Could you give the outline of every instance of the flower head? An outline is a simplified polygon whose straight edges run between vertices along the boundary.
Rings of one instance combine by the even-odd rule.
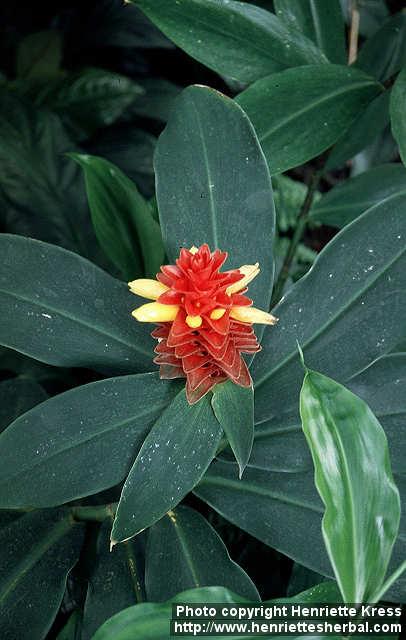
[[[219,250],[211,252],[206,243],[200,248],[182,249],[175,265],[162,266],[156,280],[139,279],[129,283],[130,290],[136,294],[156,301],[145,304],[133,311],[132,315],[140,322],[153,322],[159,325],[151,334],[158,340],[154,362],[160,365],[160,377],[167,379],[186,377],[186,395],[190,404],[195,403],[218,383],[229,379],[240,386],[249,387],[252,383],[248,368],[241,354],[258,352],[260,348],[252,327],[252,323],[273,324],[278,320],[270,314],[252,307],[252,302],[245,294],[249,283],[259,272],[259,265],[245,265],[237,269],[221,272],[221,268],[228,254]]]

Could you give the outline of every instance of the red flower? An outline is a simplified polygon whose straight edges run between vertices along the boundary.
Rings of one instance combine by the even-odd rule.
[[[247,387],[253,383],[241,353],[256,353],[260,348],[253,330],[252,323],[274,324],[277,320],[272,315],[252,307],[252,301],[244,295],[247,290],[246,286],[259,272],[259,264],[243,266],[239,269],[221,272],[220,269],[227,257],[227,253],[216,250],[211,253],[208,245],[204,244],[200,248],[182,249],[175,265],[162,266],[156,280],[136,280],[128,284],[132,292],[157,301],[143,305],[131,314],[138,320],[144,322],[155,322],[160,325],[151,333],[158,341],[155,351],[157,355],[154,362],[160,365],[160,377],[167,379],[186,377],[186,395],[190,404],[197,402],[218,383],[229,379],[240,386]]]

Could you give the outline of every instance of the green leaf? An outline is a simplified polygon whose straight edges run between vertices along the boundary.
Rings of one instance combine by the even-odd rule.
[[[127,77],[104,69],[89,68],[76,73],[71,73],[47,83],[36,93],[35,103],[40,106],[45,106],[60,115],[67,124],[71,126],[76,133],[86,137],[93,133],[97,128],[111,125],[127,110],[138,97],[144,93],[143,89]]]
[[[238,463],[241,477],[250,457],[253,442],[254,432],[254,395],[252,387],[244,388],[238,386],[229,381],[214,387],[212,401],[213,409],[217,419],[223,428],[228,441]]]
[[[388,439],[390,456],[392,467],[396,475],[406,475],[404,461],[406,457],[406,439],[404,434],[406,422],[406,354],[399,353],[384,356],[378,359],[363,371],[350,379],[346,384],[349,388],[366,402],[379,420],[384,429]],[[402,496],[405,500],[406,496]]]
[[[207,242],[212,249],[217,248],[228,251],[230,257],[226,268],[237,268],[245,264],[260,263],[263,272],[250,286],[250,297],[262,308],[268,309],[272,286],[273,273],[272,246],[274,230],[274,212],[271,181],[264,157],[253,129],[246,115],[232,100],[209,88],[197,86],[192,86],[183,91],[177,102],[167,126],[159,140],[155,157],[158,208],[160,213],[161,227],[167,254],[171,260],[178,256],[180,247],[189,247]],[[255,238],[255,242],[240,242],[242,237]]]
[[[74,250],[91,259],[97,259],[97,246],[87,207],[80,169],[64,155],[67,151],[73,151],[75,147],[56,115],[36,109],[31,103],[20,100],[10,92],[1,89],[0,94],[0,163],[1,203],[4,213],[4,229],[9,232],[16,233],[55,243],[69,249]]]
[[[303,430],[311,452],[315,469],[315,484],[325,506],[322,524],[323,537],[344,602],[363,602],[374,603],[384,581],[394,543],[398,533],[400,517],[400,502],[399,493],[392,476],[386,436],[379,422],[366,403],[334,380],[312,370],[306,370],[300,397],[300,410]]]
[[[16,67],[17,77],[32,80],[48,80],[58,74],[62,58],[62,40],[61,33],[52,29],[29,34],[20,43],[17,50]]]
[[[175,394],[179,387],[175,384],[158,380],[157,374],[145,374],[112,378],[80,386],[50,399],[21,416],[0,435],[0,445],[4,458],[0,473],[0,506],[6,508],[54,506],[80,497],[99,492],[120,482],[126,475],[151,425]]]
[[[295,413],[302,379],[296,341],[302,345],[308,363],[323,370],[329,375],[335,375],[341,383],[367,366],[378,357],[387,353],[405,336],[406,316],[406,299],[398,294],[406,288],[406,218],[403,214],[405,206],[405,195],[399,194],[372,207],[335,236],[319,255],[311,271],[292,287],[273,312],[280,319],[276,326],[265,330],[261,351],[254,360],[252,371],[255,386],[256,422],[263,422],[279,413]],[[354,349],[354,343],[360,348]]]
[[[273,14],[254,6],[228,0],[180,0],[176,2],[167,2],[167,0],[133,0],[156,25],[172,40],[194,58],[220,74],[247,83],[284,68],[301,65],[327,62],[325,56],[312,42],[298,31],[289,28]]]
[[[387,90],[374,99],[359,115],[350,126],[349,129],[342,134],[330,152],[323,170],[328,171],[341,166],[347,161],[376,141],[388,125],[390,119],[389,112],[389,106],[391,91]]]
[[[14,378],[0,382],[0,433],[14,420],[20,415],[47,398],[47,394],[41,386],[33,380],[21,378]]]
[[[404,164],[406,164],[406,124],[405,120],[406,102],[406,68],[404,68],[399,75],[395,83],[392,91],[390,107],[390,113],[392,129],[393,134],[399,146],[400,154]]]
[[[89,581],[83,615],[83,627],[81,640],[89,640],[100,626],[113,615],[141,601],[143,592],[141,571],[140,566],[142,547],[140,537],[117,546],[110,553],[109,542],[112,522],[109,518],[102,524],[97,541],[97,559]]]
[[[309,219],[331,226],[341,228],[353,221],[371,207],[387,201],[403,194],[406,204],[406,170],[402,165],[393,163],[373,168],[353,178],[343,181],[325,194],[312,208]]]
[[[131,310],[137,306],[137,300],[128,291],[127,285],[116,280],[87,260],[62,248],[35,240],[2,233],[0,237],[0,252],[2,256],[0,271],[0,298],[2,310],[0,321],[0,343],[46,363],[61,366],[84,366],[108,372],[125,373],[152,369],[152,342],[145,327],[135,322],[131,317]]]
[[[72,158],[78,162],[84,171],[88,201],[97,238],[105,253],[121,271],[128,281],[144,274],[154,278],[164,260],[164,250],[159,225],[153,218],[149,204],[139,192],[134,183],[115,166],[103,158],[80,154],[69,154]]]
[[[306,197],[307,189],[306,185],[302,182],[293,179],[285,175],[275,175],[272,179],[274,190],[274,198],[276,213],[277,226],[279,231],[285,232],[292,228],[296,227],[298,215],[302,205]],[[316,190],[313,200],[314,204],[320,199],[320,193]]]
[[[376,81],[358,70],[338,65],[309,65],[283,71],[259,80],[239,95],[236,99],[239,105],[244,109],[254,126],[268,162],[271,174],[280,173],[305,162],[318,155],[333,144],[382,89]]]
[[[117,511],[111,536],[113,544],[130,538],[156,522],[169,510],[176,506],[181,500],[201,479],[214,456],[222,434],[222,430],[214,415],[209,399],[207,395],[194,405],[188,405],[184,389],[182,389],[152,428],[145,440],[124,485]]]
[[[307,37],[315,43],[331,62],[339,64],[346,64],[345,27],[339,0],[313,0],[309,1],[297,0],[274,0],[275,14],[293,29],[298,29]]]
[[[406,14],[403,12],[399,12],[389,18],[375,34],[365,42],[360,51],[356,61],[356,66],[383,82],[392,76],[403,67],[406,62]]]
[[[119,613],[104,624],[96,633],[93,640],[132,640],[137,637],[146,640],[170,640],[174,637],[170,633],[170,622],[172,618],[172,604],[194,603],[199,604],[244,604],[248,601],[222,587],[203,587],[182,592],[168,602],[161,604],[155,604],[149,603],[137,605]],[[336,584],[332,582],[325,582],[292,598],[284,598],[263,602],[264,606],[270,605],[292,603],[336,603],[340,600]],[[246,636],[227,636],[236,640]],[[216,635],[211,637],[216,638],[225,637]]]
[[[82,640],[81,631],[82,628],[81,623],[81,612],[76,609],[70,616],[67,623],[65,625],[61,630],[56,637],[56,640]]]
[[[44,638],[51,626],[60,606],[65,589],[67,575],[78,559],[84,535],[84,526],[74,523],[67,510],[60,510],[37,511],[23,515],[0,529],[0,632],[2,638],[16,638],[23,640],[31,640],[35,638]]]
[[[179,592],[189,588],[221,585],[247,598],[259,601],[260,597],[253,582],[240,566],[231,560],[226,547],[219,536],[203,516],[188,507],[180,506],[167,514],[149,529],[146,553],[146,571],[145,578],[148,601],[159,602],[167,600]]]

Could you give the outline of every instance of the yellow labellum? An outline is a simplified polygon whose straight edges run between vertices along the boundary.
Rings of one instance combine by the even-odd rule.
[[[258,309],[253,307],[243,306],[236,306],[232,308],[230,313],[230,317],[241,322],[265,324],[274,325],[279,320],[267,312]]]
[[[169,290],[169,287],[163,284],[156,280],[150,279],[138,279],[127,283],[132,293],[144,297],[148,299],[155,300],[164,293]]]
[[[194,246],[192,246],[189,250],[190,253],[194,255],[198,252],[198,248]]]
[[[202,324],[202,320],[201,316],[197,315],[198,316],[192,316],[188,315],[185,320],[187,325],[191,328],[197,328],[201,326]]]
[[[226,310],[223,308],[216,308],[218,309],[214,309],[210,314],[210,317],[212,320],[216,320],[221,319],[224,315]]]
[[[139,322],[166,322],[175,320],[175,319],[180,308],[176,305],[168,305],[155,302],[145,304],[133,311],[132,314]]]
[[[254,265],[243,265],[238,269],[244,276],[241,280],[229,286],[226,290],[226,295],[231,295],[240,291],[246,287],[260,272],[259,263],[255,263]]]

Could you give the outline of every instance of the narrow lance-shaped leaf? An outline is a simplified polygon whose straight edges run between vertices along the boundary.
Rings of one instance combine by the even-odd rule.
[[[139,192],[135,184],[114,165],[103,158],[80,154],[69,155],[80,164],[84,171],[88,201],[97,238],[105,253],[120,270],[127,281],[143,275],[154,277],[164,260],[164,252],[159,224],[153,219],[150,205]]]
[[[169,510],[176,506],[189,491],[199,482],[215,455],[222,433],[221,427],[216,419],[207,395],[192,407],[188,403],[183,389],[176,397],[151,430],[144,442],[124,485],[117,511],[111,536],[113,544],[130,538],[157,521]]]
[[[239,465],[240,473],[240,478],[249,460],[252,448],[254,435],[254,395],[252,387],[244,388],[238,386],[229,381],[227,383],[221,384],[214,387],[212,402],[213,409],[216,416],[223,428],[231,448]]]
[[[84,526],[74,522],[68,510],[57,510],[35,511],[21,516],[10,523],[0,527],[0,633],[2,638],[8,639],[31,640],[35,638],[45,638],[59,609],[65,591],[67,575],[78,560],[84,536]]]
[[[274,0],[275,11],[277,16],[293,29],[298,29],[307,37],[315,43],[332,63],[346,64],[345,27],[339,0],[300,0]]]
[[[308,364],[324,369],[327,375],[337,376],[339,382],[344,382],[393,348],[404,338],[406,322],[406,298],[398,293],[406,288],[406,218],[403,214],[406,201],[405,195],[397,194],[371,208],[335,236],[319,255],[311,271],[292,288],[273,311],[280,320],[271,332],[266,332],[262,343],[263,349],[255,358],[252,370],[254,380],[256,421],[260,422],[286,414],[297,413],[297,401],[302,380],[302,371],[296,347],[297,339],[304,348]],[[354,349],[354,343],[360,348]]]
[[[271,174],[280,173],[305,162],[318,155],[334,143],[366,107],[382,90],[382,86],[370,77],[356,69],[338,65],[309,65],[286,70],[259,80],[240,94],[237,98],[237,102],[246,112],[254,126],[267,159]]]
[[[298,30],[289,28],[273,14],[258,7],[232,0],[178,0],[172,3],[165,0],[133,0],[156,25],[176,44],[193,57],[215,71],[245,83],[251,82],[266,75],[287,67],[309,64],[326,63],[327,59],[312,41],[301,34]]]
[[[90,262],[73,253],[56,246],[20,236],[2,234],[0,238],[0,252],[2,256],[0,271],[0,302],[2,311],[0,319],[0,343],[46,363],[61,366],[81,366],[114,373],[127,373],[151,370],[152,342],[145,327],[134,323],[130,313],[136,305],[133,295],[128,292],[127,285],[113,278]]]
[[[155,157],[158,205],[165,246],[170,260],[177,258],[181,246],[188,248],[206,243],[213,249],[218,248],[229,253],[228,268],[238,268],[242,265],[260,263],[262,272],[250,286],[250,296],[259,307],[267,309],[270,299],[273,276],[273,262],[271,250],[274,232],[274,211],[271,181],[266,162],[252,126],[244,112],[232,100],[207,87],[193,86],[184,90],[176,102],[167,126],[159,140]],[[242,244],[241,237],[255,238],[255,242]]]
[[[244,597],[254,600],[260,600],[257,589],[243,569],[230,558],[226,547],[216,532],[202,515],[188,507],[178,506],[175,510],[168,513],[149,529],[146,553],[146,568],[145,581],[148,601],[161,602],[188,588],[221,585]]]
[[[406,120],[405,116],[406,110],[406,68],[404,68],[399,75],[392,90],[391,98],[390,111],[392,131],[395,138],[399,146],[400,155],[405,165],[406,165]]]
[[[0,471],[0,507],[7,508],[53,506],[101,491],[118,483],[125,477],[152,423],[162,412],[179,389],[178,384],[159,381],[158,374],[150,374],[117,377],[80,386],[41,403],[17,419],[0,435],[0,446],[2,453],[2,463]]]
[[[367,40],[360,49],[355,65],[376,78],[383,82],[389,78],[402,68],[406,61],[406,14],[401,11],[386,20],[378,31]]]
[[[390,464],[386,436],[376,417],[364,402],[344,387],[333,380],[314,371],[306,370],[300,398],[300,409],[303,429],[312,454],[315,470],[315,483],[325,506],[322,527],[324,540],[335,575],[345,602],[374,602],[382,586],[399,526],[400,514],[400,504],[399,493],[393,479]]]

